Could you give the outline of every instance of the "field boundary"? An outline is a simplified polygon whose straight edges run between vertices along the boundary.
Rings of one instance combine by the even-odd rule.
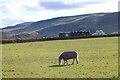
[[[30,42],[43,41],[47,41],[60,40],[68,40],[79,39],[83,39],[92,38],[96,38],[109,37],[117,37],[118,36],[119,38],[120,34],[116,34],[118,35],[110,35],[96,36],[85,37],[73,38],[61,38],[59,37],[47,38],[33,39],[8,39],[0,40],[1,45],[2,44],[15,43],[21,43]]]

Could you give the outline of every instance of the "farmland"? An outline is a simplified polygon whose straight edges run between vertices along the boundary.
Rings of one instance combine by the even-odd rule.
[[[106,37],[104,38],[93,38],[85,39],[65,40],[47,41],[35,42],[21,43],[7,44],[3,44],[2,46],[3,52],[2,56],[3,66],[3,78],[116,78],[118,75],[118,37]],[[71,65],[72,61],[73,60],[69,60],[69,65],[62,66],[58,66],[58,60],[57,60],[60,54],[65,51],[75,51],[78,53],[79,57],[79,64],[74,63],[76,64]]]

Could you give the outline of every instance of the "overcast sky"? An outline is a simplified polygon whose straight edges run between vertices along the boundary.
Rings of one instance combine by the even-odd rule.
[[[25,22],[37,21],[44,20],[56,17],[65,16],[79,15],[84,14],[92,13],[109,12],[117,12],[118,10],[118,0],[0,0],[0,28],[13,25],[20,23]]]

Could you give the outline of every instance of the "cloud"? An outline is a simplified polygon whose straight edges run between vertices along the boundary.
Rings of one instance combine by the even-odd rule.
[[[42,2],[38,3],[41,4],[39,5],[46,9],[53,10],[63,10],[70,9],[79,8],[83,8],[87,5],[99,3],[97,2],[83,2],[73,3],[67,2],[69,3],[61,2]]]
[[[7,15],[11,15],[9,8],[4,4],[3,4],[1,5],[0,6],[0,15],[1,19],[2,17]]]
[[[39,11],[40,10],[39,7],[31,6],[24,6],[24,9],[27,11],[32,11],[30,12],[35,11]]]
[[[69,16],[85,14],[91,13],[108,12],[114,12],[118,10],[118,1],[116,0],[110,0],[112,1],[106,0],[0,0],[0,27],[2,27],[12,25],[19,23],[24,22],[38,21],[52,18],[56,17],[65,16]]]
[[[34,1],[36,0],[27,2],[27,4],[25,4],[22,6],[24,10],[25,9],[26,11],[30,11],[33,12],[31,11],[35,12],[39,11],[43,8],[39,6],[39,4],[38,0]],[[23,4],[23,3],[22,2],[22,4]]]
[[[0,23],[1,21],[2,25],[7,26],[8,25],[12,25],[10,24],[15,25],[17,23],[26,22],[24,21],[19,19],[15,19],[6,17],[7,18],[1,19]]]
[[[8,7],[7,7],[4,5],[0,5],[0,13],[8,13],[9,11]]]

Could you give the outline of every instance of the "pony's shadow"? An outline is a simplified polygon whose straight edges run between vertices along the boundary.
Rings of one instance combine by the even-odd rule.
[[[47,67],[64,67],[72,65],[73,64],[68,64],[66,65],[51,65]]]

